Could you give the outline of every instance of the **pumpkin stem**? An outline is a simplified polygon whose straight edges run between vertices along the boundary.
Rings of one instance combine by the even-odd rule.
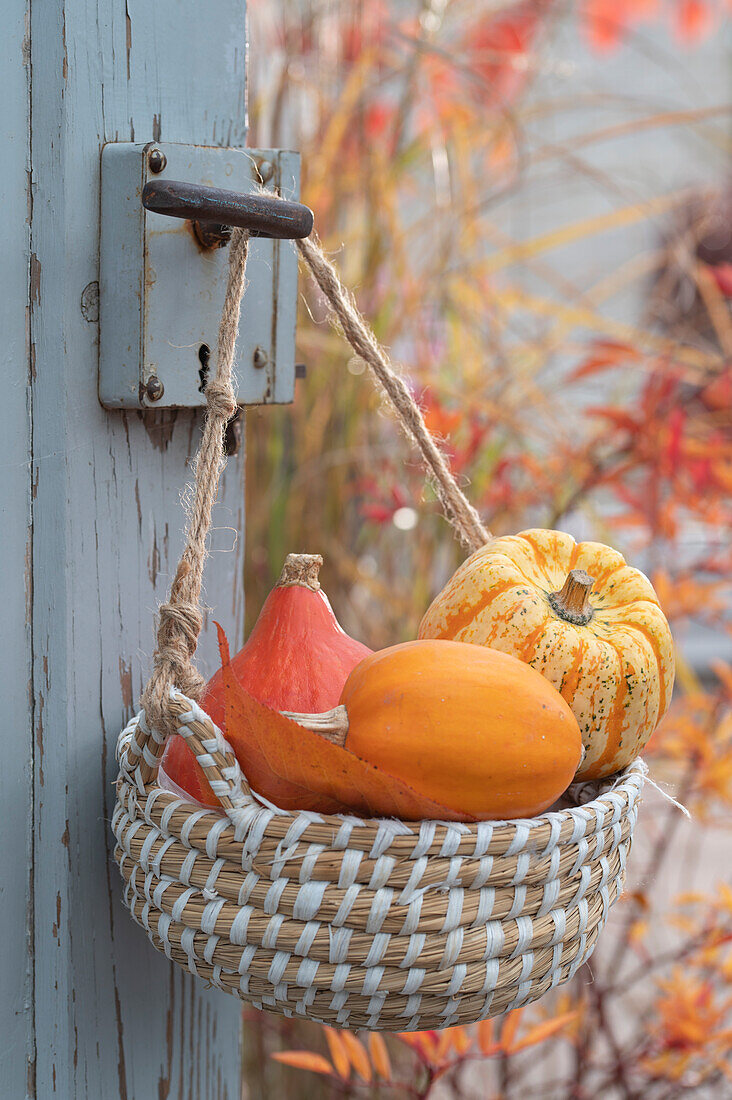
[[[321,586],[318,578],[319,570],[323,563],[323,557],[318,554],[298,554],[292,553],[287,555],[276,587],[297,586],[307,587],[314,591],[319,591]]]
[[[585,625],[593,617],[594,609],[589,600],[589,594],[595,582],[593,577],[589,576],[585,571],[573,569],[569,573],[561,590],[548,594],[549,602],[555,612],[563,619],[576,625]]]
[[[344,745],[348,731],[349,721],[346,706],[340,705],[329,711],[317,714],[304,714],[295,712],[281,711],[282,715],[308,729],[319,734],[340,747]]]

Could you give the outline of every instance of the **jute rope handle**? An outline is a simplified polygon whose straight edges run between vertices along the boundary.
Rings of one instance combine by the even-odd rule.
[[[206,415],[201,440],[194,464],[195,477],[184,546],[171,587],[168,601],[160,606],[156,649],[153,656],[153,672],[144,690],[141,701],[149,729],[161,735],[156,738],[142,730],[138,736],[139,759],[137,765],[139,783],[148,784],[154,779],[167,736],[178,728],[169,707],[171,688],[176,687],[192,700],[200,698],[205,681],[192,663],[203,621],[200,604],[203,570],[207,552],[206,542],[221,473],[225,465],[224,434],[227,423],[237,408],[232,381],[232,372],[242,297],[245,289],[249,241],[248,232],[234,228],[229,249],[228,278],[218,335],[215,377],[206,384]]]
[[[331,311],[331,323],[341,331],[352,348],[370,367],[381,386],[405,434],[417,446],[427,472],[431,477],[445,516],[455,530],[462,543],[473,553],[491,539],[491,534],[482,523],[479,514],[466,498],[450,469],[446,459],[427,427],[421,410],[403,379],[394,368],[385,350],[359,311],[353,296],[341,282],[334,266],[326,256],[314,232],[309,238],[296,242],[302,257],[329,304]]]
[[[221,473],[225,464],[223,445],[225,426],[237,407],[231,379],[248,255],[248,233],[234,229],[229,250],[229,275],[218,336],[216,376],[206,385],[206,419],[195,463],[195,478],[184,547],[171,587],[168,601],[160,606],[156,649],[153,656],[153,671],[141,699],[147,722],[138,725],[134,754],[128,749],[127,766],[134,769],[140,788],[154,781],[167,737],[176,730],[178,719],[170,702],[174,686],[190,699],[199,700],[205,682],[192,663],[203,621],[200,603],[203,569],[207,553],[206,543]],[[301,256],[331,308],[331,323],[341,331],[356,354],[368,364],[387,397],[405,434],[417,446],[446,516],[465,546],[473,552],[492,538],[458,484],[442,451],[428,430],[417,402],[359,311],[352,295],[343,285],[316,236],[296,242]]]

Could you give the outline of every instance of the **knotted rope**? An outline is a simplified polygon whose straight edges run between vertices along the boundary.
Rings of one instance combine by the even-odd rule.
[[[151,734],[139,731],[145,742],[140,745],[139,779],[143,784],[153,780],[167,735],[176,729],[169,712],[170,689],[174,686],[195,701],[201,696],[205,680],[191,663],[203,623],[200,602],[203,568],[208,553],[206,543],[221,473],[226,463],[223,446],[226,424],[237,408],[231,379],[249,246],[248,232],[235,228],[231,238],[227,287],[218,335],[216,376],[206,385],[206,416],[200,446],[194,462],[195,478],[186,531],[185,544],[166,603],[160,606],[152,673],[141,700]],[[301,255],[330,306],[332,323],[340,330],[357,355],[369,365],[387,397],[406,436],[417,446],[446,516],[465,546],[474,551],[492,538],[460,488],[442,451],[428,430],[420,407],[359,311],[352,295],[344,286],[315,236],[296,242]]]
[[[142,696],[142,704],[149,726],[164,735],[174,729],[166,710],[171,686],[177,686],[188,698],[199,699],[204,685],[204,679],[191,662],[202,626],[200,602],[203,570],[208,551],[206,543],[220,476],[225,464],[223,444],[226,425],[238,406],[231,380],[242,297],[245,289],[249,236],[244,230],[234,228],[230,244],[228,279],[218,334],[215,377],[206,384],[206,416],[199,449],[194,464],[195,478],[186,531],[185,544],[171,587],[169,601],[160,605],[156,649],[153,656],[153,671]],[[143,760],[140,765],[143,780],[148,781],[156,770]],[[156,758],[161,754],[164,742],[148,741],[148,748]]]

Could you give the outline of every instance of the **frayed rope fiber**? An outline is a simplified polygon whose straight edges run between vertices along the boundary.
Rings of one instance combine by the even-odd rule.
[[[426,426],[422,412],[401,376],[396,372],[385,350],[363,318],[352,295],[342,284],[334,266],[326,255],[314,232],[310,237],[296,242],[301,256],[324,295],[343,334],[352,348],[369,366],[378,380],[406,435],[418,447],[423,462],[431,478],[443,511],[464,545],[471,551],[477,550],[492,538],[491,534],[482,523],[478,513],[463,493],[449,467],[448,462]]]
[[[170,690],[174,685],[190,698],[199,699],[203,689],[204,679],[191,662],[202,626],[200,599],[204,564],[207,556],[207,539],[220,476],[225,464],[223,444],[225,428],[237,407],[232,381],[232,373],[242,297],[246,286],[246,269],[249,247],[249,233],[235,228],[230,242],[228,279],[218,336],[216,376],[205,387],[207,410],[200,445],[195,461],[195,477],[186,530],[185,545],[171,586],[169,600],[160,606],[156,648],[153,658],[153,671],[142,697],[142,705],[151,727],[163,733],[172,732],[175,727],[168,715]],[[148,750],[154,759],[141,761],[142,780],[147,781],[154,777],[165,739],[159,742],[148,741]]]

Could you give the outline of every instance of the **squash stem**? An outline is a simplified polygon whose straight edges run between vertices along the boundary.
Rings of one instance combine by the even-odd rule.
[[[300,554],[290,553],[286,557],[281,574],[277,583],[276,587],[301,586],[309,588],[313,591],[319,591],[321,587],[319,580],[319,571],[324,559],[318,554]]]
[[[569,573],[561,590],[548,594],[549,602],[554,611],[564,620],[577,625],[586,625],[594,615],[594,609],[589,600],[589,595],[595,582],[593,577],[589,576],[585,571],[573,569]]]
[[[346,706],[340,705],[329,711],[317,714],[310,714],[282,711],[283,716],[320,735],[340,747],[344,745],[348,731],[349,723]]]

